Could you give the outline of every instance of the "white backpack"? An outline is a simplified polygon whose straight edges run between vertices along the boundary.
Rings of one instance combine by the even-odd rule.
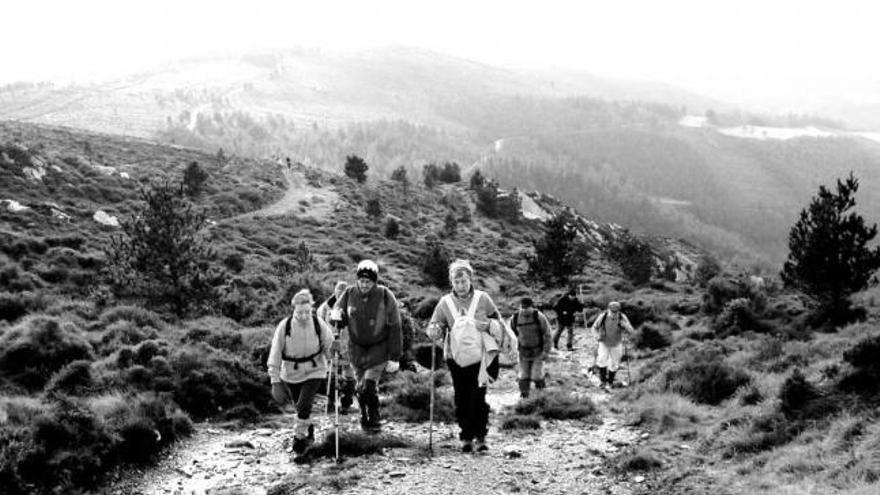
[[[463,368],[481,362],[483,351],[483,340],[481,334],[476,325],[475,314],[479,300],[482,295],[481,291],[474,291],[473,299],[465,315],[459,315],[451,295],[444,296],[447,306],[454,318],[454,324],[449,333],[450,349],[454,362]]]

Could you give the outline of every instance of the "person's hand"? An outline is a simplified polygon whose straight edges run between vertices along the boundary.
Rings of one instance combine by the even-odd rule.
[[[284,405],[288,400],[288,390],[285,384],[281,382],[272,383],[271,394],[274,400],[280,405]]]

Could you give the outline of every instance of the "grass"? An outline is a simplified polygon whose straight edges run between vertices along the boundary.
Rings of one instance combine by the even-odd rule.
[[[391,418],[406,422],[428,422],[429,414],[431,382],[430,374],[401,371],[392,378],[381,385],[383,392],[390,394],[382,399],[382,408],[384,414]],[[455,420],[454,407],[452,392],[449,388],[450,380],[448,373],[444,371],[435,373],[434,384],[435,388],[434,407],[434,421],[443,422],[450,422]]]
[[[539,416],[529,415],[513,414],[515,415],[507,415],[502,418],[501,429],[505,431],[520,430],[537,430],[541,428]]]
[[[404,448],[412,445],[409,441],[400,437],[383,434],[372,435],[359,432],[339,432],[339,448],[340,456],[345,458],[360,457],[383,453],[385,449],[394,448]],[[321,441],[310,446],[303,454],[299,462],[310,463],[322,458],[333,458],[335,454],[336,431],[329,431]]]
[[[528,416],[530,415],[539,416],[545,419],[558,420],[598,420],[598,408],[587,396],[578,397],[562,391],[549,391],[521,401],[514,406],[515,414]]]

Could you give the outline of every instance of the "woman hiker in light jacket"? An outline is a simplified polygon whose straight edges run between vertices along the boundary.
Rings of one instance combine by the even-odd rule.
[[[631,335],[634,331],[628,319],[621,311],[621,306],[619,302],[613,301],[608,304],[608,309],[597,317],[592,327],[594,333],[598,341],[596,364],[601,382],[601,387],[608,392],[614,383],[615,374],[620,364],[624,351],[623,337]]]
[[[487,443],[489,405],[485,402],[486,384],[481,382],[481,375],[486,374],[493,379],[498,377],[499,365],[497,355],[487,363],[485,358],[480,362],[464,367],[460,366],[452,359],[449,331],[455,324],[455,317],[446,299],[450,300],[458,316],[463,316],[469,309],[474,298],[478,298],[475,314],[477,329],[481,332],[489,332],[490,318],[500,320],[500,314],[490,296],[484,292],[474,290],[472,283],[474,271],[468,260],[456,260],[449,266],[449,276],[453,289],[451,293],[446,295],[440,300],[435,308],[426,332],[432,340],[444,339],[443,350],[453,383],[456,418],[461,430],[459,437],[462,442],[462,452],[488,451]]]
[[[314,396],[321,386],[328,370],[328,361],[335,341],[330,326],[313,314],[313,299],[311,294],[306,288],[295,294],[292,300],[293,310],[292,315],[282,320],[275,330],[267,363],[273,398],[282,406],[292,400],[296,407],[293,450],[300,455],[314,440],[314,426],[310,419]]]

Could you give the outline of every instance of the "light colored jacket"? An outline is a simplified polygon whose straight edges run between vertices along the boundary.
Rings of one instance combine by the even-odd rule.
[[[609,347],[613,347],[621,344],[624,334],[630,335],[635,331],[626,316],[621,311],[618,317],[613,317],[610,311],[606,310],[597,317],[592,326],[592,330],[596,336],[599,342]]]
[[[276,383],[282,381],[290,383],[299,383],[311,379],[323,379],[327,373],[331,347],[334,337],[330,326],[322,320],[317,319],[320,328],[318,333],[314,327],[314,319],[310,317],[306,323],[300,323],[291,316],[282,320],[275,330],[267,362],[269,376],[272,383]],[[320,345],[321,353],[312,361],[297,363],[285,360],[284,356],[299,358],[303,358],[315,353]],[[287,318],[290,318],[291,331],[289,336],[285,335]]]

